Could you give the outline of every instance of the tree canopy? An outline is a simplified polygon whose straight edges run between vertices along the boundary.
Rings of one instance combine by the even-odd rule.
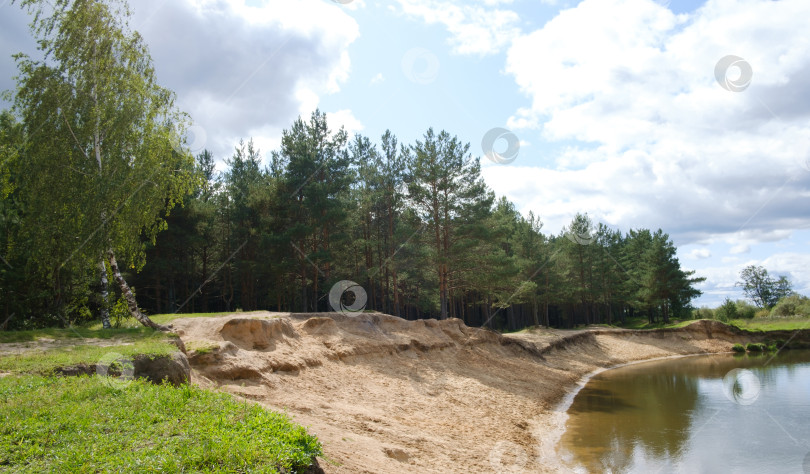
[[[767,270],[763,266],[749,265],[740,272],[741,281],[737,282],[737,286],[741,286],[747,298],[751,299],[755,304],[761,308],[772,308],[781,299],[793,293],[791,282],[784,275],[776,279],[770,276]]]
[[[42,57],[34,58],[21,54],[15,55],[19,70],[14,109],[21,119],[24,146],[16,163],[15,187],[24,206],[20,215],[19,237],[29,243],[28,263],[54,285],[58,302],[65,285],[72,277],[87,271],[91,262],[101,268],[101,281],[106,282],[107,266],[121,287],[132,314],[147,325],[156,326],[139,312],[134,298],[118,268],[116,258],[123,258],[136,270],[144,266],[144,246],[166,228],[165,214],[198,186],[191,155],[177,146],[177,136],[182,136],[186,117],[174,107],[174,93],[158,85],[146,45],[138,34],[127,29],[128,9],[124,2],[92,0],[59,0],[52,2],[26,0],[19,3],[33,14],[32,28]]]

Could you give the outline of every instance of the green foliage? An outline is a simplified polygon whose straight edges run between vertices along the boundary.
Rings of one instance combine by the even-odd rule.
[[[738,300],[735,302],[736,308],[736,317],[742,319],[752,319],[756,316],[757,308],[749,303],[743,300]]]
[[[737,343],[732,346],[732,349],[734,352],[741,353],[746,351],[745,347],[741,344]]]
[[[0,444],[0,465],[15,472],[283,472],[300,471],[310,465],[313,457],[321,454],[321,446],[317,439],[284,415],[267,411],[252,403],[238,402],[228,395],[208,392],[189,385],[178,388],[135,381],[121,391],[100,377],[70,377],[8,376],[0,379]]]
[[[802,295],[792,294],[792,295],[784,297],[773,307],[770,314],[774,317],[803,317],[805,318],[810,317],[810,298]]]
[[[760,309],[755,312],[755,318],[759,319],[760,318],[766,318],[770,316],[770,310],[766,309]]]
[[[740,272],[741,281],[736,284],[742,287],[747,297],[751,299],[759,308],[771,308],[781,299],[793,293],[791,283],[785,276],[781,276],[777,279],[772,278],[763,266],[749,265]]]
[[[25,268],[48,283],[57,303],[53,311],[66,324],[73,322],[65,316],[74,311],[83,320],[88,313],[64,293],[87,293],[95,289],[89,278],[110,249],[133,270],[142,267],[145,242],[153,242],[158,232],[165,229],[165,215],[198,185],[198,176],[193,173],[193,158],[179,147],[177,137],[183,135],[187,117],[175,109],[173,92],[158,86],[148,49],[139,35],[128,28],[129,11],[124,1],[78,0],[59,0],[52,2],[25,0],[19,3],[33,14],[31,28],[38,45],[40,58],[17,54],[18,73],[14,107],[22,122],[26,142],[13,177],[18,199],[26,211],[20,215],[18,238],[26,243]]]
[[[703,306],[693,311],[693,319],[715,319],[715,310],[712,309],[706,306]]]
[[[738,319],[738,308],[736,303],[727,297],[722,305],[715,310],[715,319],[724,322],[734,319]]]
[[[767,344],[763,343],[748,343],[746,346],[746,350],[749,352],[766,352],[769,350],[769,346]]]

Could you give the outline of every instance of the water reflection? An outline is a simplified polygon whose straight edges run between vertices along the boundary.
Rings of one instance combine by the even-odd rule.
[[[569,417],[565,433],[560,442],[560,454],[579,470],[602,472],[688,471],[693,468],[703,472],[711,466],[724,471],[750,472],[759,465],[774,469],[773,461],[800,471],[803,460],[810,447],[810,351],[787,351],[772,359],[771,355],[745,356],[718,355],[684,358],[634,365],[605,372],[594,377],[577,395],[568,411]],[[733,369],[743,369],[744,378],[732,379],[731,391],[744,398],[726,397],[722,379]],[[778,438],[782,445],[763,458],[762,435]],[[751,399],[752,387],[758,388],[757,397]]]

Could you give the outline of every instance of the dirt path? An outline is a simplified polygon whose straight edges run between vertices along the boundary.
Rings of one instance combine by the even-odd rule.
[[[352,317],[331,313],[303,315],[252,313],[212,318],[178,319],[174,324],[185,343],[215,348],[203,354],[190,353],[194,380],[203,386],[216,387],[256,401],[272,409],[283,410],[318,436],[324,445],[325,457],[318,462],[327,473],[388,472],[556,472],[562,469],[554,451],[566,415],[553,410],[582,377],[596,369],[634,361],[677,355],[727,351],[739,337],[703,321],[684,330],[645,332],[619,330],[571,331],[542,330],[507,336],[465,326],[460,320],[408,321],[376,313]]]

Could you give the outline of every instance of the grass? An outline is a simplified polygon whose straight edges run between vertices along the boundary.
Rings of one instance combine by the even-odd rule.
[[[16,331],[0,331],[0,343],[8,343],[35,342],[42,339],[64,340],[99,339],[111,339],[115,338],[132,339],[138,339],[153,336],[156,331],[139,325],[130,327],[102,330],[100,323],[85,327],[56,328]]]
[[[634,318],[626,320],[625,324],[617,326],[626,329],[650,329],[673,328],[678,328],[686,326],[694,322],[694,320],[671,320],[670,323],[666,324],[662,322],[650,323],[647,318]]]
[[[165,335],[161,338],[147,337],[127,345],[103,346],[84,344],[55,348],[46,351],[32,350],[13,355],[0,356],[0,371],[5,372],[47,375],[53,373],[55,369],[80,364],[95,364],[105,357],[114,354],[130,358],[140,354],[159,356],[170,354],[177,351],[177,347],[165,340]]]
[[[228,395],[210,392],[188,385],[177,388],[134,380],[121,391],[101,377],[47,377],[27,375],[0,377],[0,470],[19,472],[285,472],[301,470],[310,464],[313,456],[321,455],[321,444],[302,427],[293,424],[286,415],[266,411],[257,405],[237,401]]]
[[[805,329],[810,329],[810,319],[804,318],[757,318],[753,319],[732,320],[727,323],[739,328],[754,331],[792,330]]]
[[[17,331],[0,331],[0,343],[12,343],[35,342],[43,339],[64,340],[77,339],[126,339],[134,340],[149,337],[165,337],[165,333],[160,333],[145,327],[132,317],[120,321],[120,328],[103,329],[100,321],[82,325],[78,325],[67,328],[51,328]],[[159,324],[168,324],[177,319],[200,317],[217,317],[234,313],[195,313],[179,314],[170,313],[149,316],[153,321]]]
[[[215,317],[233,314],[236,312],[222,312],[220,313],[174,313],[151,315],[148,317],[156,323],[165,325],[170,323],[174,320],[184,318],[207,317]],[[120,328],[124,330],[131,329],[139,329],[144,327],[134,318],[127,318],[120,321]],[[88,329],[97,330],[103,329],[100,321],[87,326]]]
[[[188,352],[195,352],[198,354],[206,354],[210,353],[219,348],[219,344],[210,342],[196,341],[191,341],[185,345]]]

